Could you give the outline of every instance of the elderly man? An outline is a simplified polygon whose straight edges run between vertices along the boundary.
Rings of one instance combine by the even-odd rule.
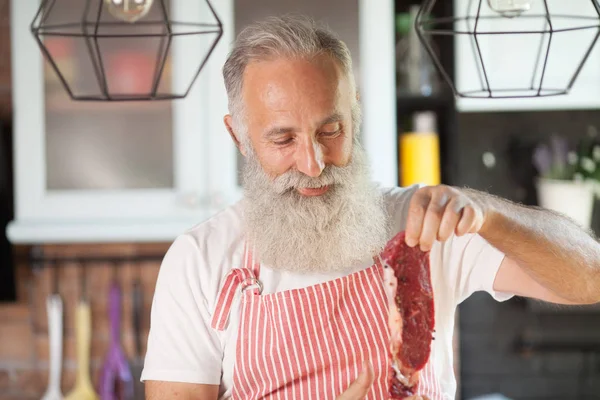
[[[475,291],[486,291],[500,302],[516,294],[566,305],[600,302],[600,244],[570,220],[549,211],[517,205],[478,191],[443,186],[381,189],[370,181],[368,163],[359,141],[360,113],[348,48],[331,33],[302,18],[273,18],[250,26],[240,34],[223,69],[230,113],[223,121],[246,161],[244,168],[244,199],[179,236],[165,256],[156,286],[143,380],[150,399],[290,398],[295,399],[386,399],[389,374],[388,355],[387,303],[382,287],[382,269],[378,256],[390,237],[404,230],[407,244],[429,252],[435,307],[436,332],[429,361],[421,372],[414,398],[454,399],[456,385],[453,373],[452,337],[455,307]]]

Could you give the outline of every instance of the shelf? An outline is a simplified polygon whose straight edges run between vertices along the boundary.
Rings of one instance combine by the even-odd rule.
[[[414,95],[401,95],[397,97],[397,106],[398,114],[418,111],[437,110],[441,110],[455,107],[453,96],[446,94],[432,96],[431,97]]]
[[[144,113],[171,112],[171,102],[167,100],[155,101],[124,102],[114,101],[77,101],[73,100],[64,93],[54,93],[45,97],[47,112],[68,113],[72,113],[92,111],[118,113]]]
[[[97,221],[90,221],[86,223],[66,222],[29,222],[11,221],[7,228],[7,236],[10,242],[14,245],[45,243],[52,244],[79,243],[162,242],[172,242],[176,237],[197,224],[210,217],[214,211],[207,210],[204,214],[199,214],[197,218],[168,221],[163,220],[151,221],[121,221],[117,222]]]

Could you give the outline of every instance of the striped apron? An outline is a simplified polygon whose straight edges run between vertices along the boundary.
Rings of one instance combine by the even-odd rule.
[[[212,322],[213,329],[224,330],[227,324],[231,306],[238,290],[242,290],[239,327],[233,378],[232,399],[286,398],[311,400],[334,399],[345,391],[360,373],[362,361],[368,360],[373,364],[375,381],[366,399],[388,399],[388,380],[390,375],[388,343],[387,302],[383,287],[383,269],[379,257],[373,266],[340,278],[304,288],[261,295],[262,286],[259,280],[260,264],[246,247],[244,251],[244,267],[230,270],[220,291]],[[432,400],[442,400],[442,389],[434,375],[432,365],[428,362],[422,373],[418,392]]]

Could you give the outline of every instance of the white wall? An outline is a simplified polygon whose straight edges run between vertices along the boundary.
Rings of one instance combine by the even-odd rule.
[[[235,0],[235,30],[237,35],[246,24],[271,16],[291,13],[304,14],[325,24],[343,40],[349,48],[352,55],[355,77],[360,89],[359,34],[359,11],[358,0],[271,0]]]

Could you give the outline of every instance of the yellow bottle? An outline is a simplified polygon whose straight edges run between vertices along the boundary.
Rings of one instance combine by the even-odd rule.
[[[409,186],[414,184],[437,185],[441,183],[440,159],[439,139],[435,127],[435,115],[431,112],[421,112],[414,115],[413,131],[404,133],[400,136],[399,145],[400,167],[400,182],[401,186]]]

